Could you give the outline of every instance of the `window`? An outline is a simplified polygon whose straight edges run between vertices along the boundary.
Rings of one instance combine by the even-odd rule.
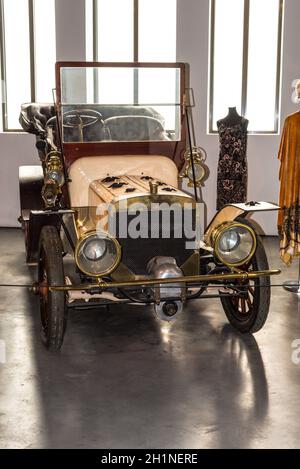
[[[20,107],[22,103],[31,101],[52,102],[52,90],[55,86],[55,77],[54,66],[56,58],[55,23],[55,0],[0,0],[1,58],[2,104],[2,127],[4,131],[21,131],[19,120]]]
[[[283,21],[283,0],[211,0],[211,43],[210,66],[210,91],[209,132],[217,132],[217,121],[227,115],[229,107],[236,107],[238,112],[249,119],[249,133],[279,133],[279,104],[281,65],[281,52]]]
[[[87,50],[87,60],[101,61],[130,62],[134,61],[165,62],[176,62],[176,20],[177,0],[86,0],[86,28]]]
[[[87,60],[106,62],[176,62],[176,30],[177,0],[86,0],[86,40]],[[102,73],[100,82],[97,70],[93,82],[88,91],[91,101],[96,102],[101,101],[102,91],[110,83],[112,91],[111,101],[119,104],[131,102],[138,104],[141,100],[152,104],[154,95],[156,98],[162,94],[171,96],[170,101],[175,98],[177,90],[170,85],[174,80],[170,81],[170,70],[161,71],[159,81],[155,78],[153,69],[124,69],[121,81],[119,70],[116,83],[115,70],[111,68]],[[166,106],[159,108],[165,119],[165,125],[171,129],[174,125],[177,110],[173,106]],[[118,84],[122,81],[122,87]]]
[[[139,28],[138,41],[138,61],[161,62],[176,61],[176,1],[172,0],[139,0],[139,19],[138,24]]]

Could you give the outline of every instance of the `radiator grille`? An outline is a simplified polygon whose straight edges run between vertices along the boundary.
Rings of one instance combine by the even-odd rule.
[[[116,228],[116,236],[122,248],[122,263],[126,265],[130,270],[136,274],[147,274],[147,264],[153,257],[160,256],[172,257],[176,259],[178,265],[181,266],[191,255],[193,251],[186,246],[186,241],[194,241],[195,237],[187,239],[185,233],[184,225],[176,215],[171,211],[170,222],[166,227],[167,217],[161,212],[158,219],[153,221],[150,210],[143,216],[137,230],[142,231],[144,237],[140,236],[134,239],[128,236],[124,238],[124,217],[123,220],[123,232],[120,228],[120,215],[117,211],[115,224]],[[190,221],[191,229],[195,231],[195,222],[196,211],[192,209],[189,217],[187,217]],[[126,214],[129,229],[132,222],[136,217]]]

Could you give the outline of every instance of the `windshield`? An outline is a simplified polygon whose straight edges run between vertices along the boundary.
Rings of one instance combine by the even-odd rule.
[[[180,108],[180,69],[168,67],[63,67],[60,69],[63,134],[64,142],[157,141],[179,141],[181,137]]]

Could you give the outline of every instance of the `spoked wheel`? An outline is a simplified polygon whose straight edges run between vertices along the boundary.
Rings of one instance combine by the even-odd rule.
[[[268,316],[270,304],[270,276],[263,277],[253,280],[242,281],[236,284],[236,290],[242,292],[242,296],[224,297],[221,298],[222,306],[229,321],[233,327],[243,333],[254,333],[260,330],[265,323]],[[260,238],[257,236],[257,247],[256,252],[245,270],[249,271],[269,270],[269,267],[264,247]],[[252,226],[249,221],[243,219],[243,223]]]
[[[58,351],[62,345],[66,327],[67,315],[67,311],[65,303],[65,293],[60,291],[49,291],[49,286],[57,286],[64,285],[64,274],[61,242],[56,228],[52,226],[44,226],[41,231],[39,247],[39,264],[38,279],[40,286],[40,309],[42,329],[41,332],[42,340],[47,349],[54,351]]]
[[[237,314],[241,320],[245,317],[245,315],[249,314],[253,308],[254,303],[255,291],[255,282],[251,280],[246,283],[246,285],[240,284],[239,288],[240,290],[244,290],[245,294],[241,297],[237,296],[232,298],[232,302],[234,306],[236,309]],[[249,271],[251,270],[250,268]]]

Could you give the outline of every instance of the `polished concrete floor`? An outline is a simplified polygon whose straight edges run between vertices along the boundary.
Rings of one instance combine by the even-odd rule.
[[[191,303],[183,316],[170,326],[156,320],[150,309],[139,306],[128,307],[114,306],[109,313],[102,311],[76,312],[70,315],[64,346],[60,354],[49,354],[40,343],[37,299],[22,289],[0,287],[0,362],[0,381],[0,448],[271,448],[276,447],[295,448],[300,446],[300,366],[292,361],[293,341],[300,338],[300,309],[297,296],[287,293],[281,288],[274,288],[269,319],[263,330],[254,336],[242,336],[236,333],[227,324],[218,299]],[[19,230],[0,229],[0,283],[26,283],[31,280],[25,263],[22,234]],[[268,238],[265,242],[270,258],[270,266],[283,268],[283,274],[272,281],[277,284],[297,276],[297,264],[287,270],[278,259],[277,238]]]

